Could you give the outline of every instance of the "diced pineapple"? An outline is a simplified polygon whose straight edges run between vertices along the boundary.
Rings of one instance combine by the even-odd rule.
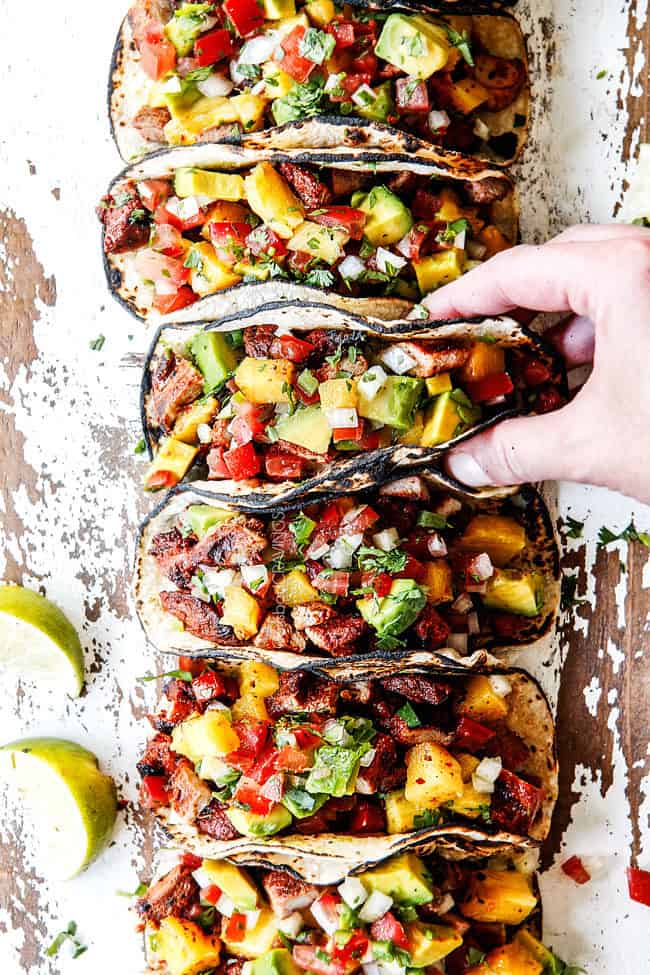
[[[244,198],[244,179],[238,174],[226,173],[195,167],[179,167],[174,174],[174,187],[176,195],[182,198],[194,196],[203,196],[215,201],[237,201]]]
[[[273,99],[284,97],[291,91],[295,84],[294,80],[291,76],[281,69],[277,63],[271,60],[266,62],[263,66],[262,70],[263,78],[265,85],[264,93],[266,98]]]
[[[222,920],[222,938],[225,946],[232,954],[246,958],[257,958],[271,950],[278,938],[278,919],[272,910],[267,907],[262,907],[257,922],[252,928],[247,928],[243,939],[229,940],[226,934],[229,918],[225,917]]]
[[[484,793],[480,793],[475,790],[471,782],[465,781],[463,787],[463,792],[461,796],[449,801],[445,806],[453,813],[464,816],[468,818],[479,818],[485,811],[489,810],[490,801],[490,797]]]
[[[246,207],[239,203],[226,201],[217,201],[210,206],[207,214],[206,221],[201,230],[201,235],[208,240],[211,240],[210,229],[210,223],[218,222],[245,223],[248,211]]]
[[[427,968],[444,958],[457,948],[464,942],[460,933],[450,926],[435,924],[426,924],[419,921],[415,921],[408,924],[406,929],[412,966],[416,968]]]
[[[266,20],[280,20],[286,17],[293,17],[296,13],[295,0],[263,0],[264,16]]]
[[[244,132],[254,131],[262,127],[264,114],[267,102],[265,98],[248,92],[244,92],[235,96],[230,96],[230,101],[236,112]]]
[[[230,722],[228,715],[221,710],[210,710],[201,715],[190,717],[174,727],[172,734],[172,747],[174,751],[186,757],[195,764],[204,757],[225,755],[239,747],[240,741]]]
[[[491,374],[505,372],[505,354],[503,348],[495,343],[491,343],[484,341],[479,341],[472,344],[469,358],[463,367],[460,373],[462,381],[471,382],[480,380]]]
[[[266,707],[264,698],[253,694],[247,694],[239,697],[233,704],[231,710],[234,721],[268,721],[269,717]]]
[[[440,191],[439,198],[441,202],[439,210],[436,213],[436,220],[445,221],[450,224],[459,219],[464,218],[468,220],[471,226],[473,233],[478,234],[486,222],[478,214],[478,207],[463,206],[456,192],[450,187],[445,187]]]
[[[418,410],[415,415],[413,423],[410,428],[399,436],[399,443],[406,445],[420,446],[424,425],[424,415],[423,410]]]
[[[461,767],[463,782],[466,783],[471,780],[472,775],[480,763],[480,759],[477,757],[468,753],[461,752],[455,754],[455,756]]]
[[[232,900],[236,909],[240,911],[252,911],[256,909],[259,897],[257,888],[247,873],[236,865],[224,860],[216,860],[204,859],[202,865],[203,871],[207,873],[211,882],[215,885]]]
[[[522,947],[545,968],[548,966],[551,971],[554,960],[554,955],[537,939],[526,929],[522,928],[515,935],[514,941]]]
[[[305,572],[298,569],[293,569],[274,584],[275,596],[279,603],[291,607],[314,601],[320,600],[320,592],[312,586]]]
[[[411,748],[406,756],[406,767],[407,775],[404,793],[407,800],[415,804],[420,808],[434,808],[450,800],[461,797],[463,793],[463,784],[461,766],[448,750],[436,742],[422,742]]]
[[[482,229],[478,236],[479,241],[487,247],[483,260],[487,259],[502,251],[509,249],[513,246],[512,242],[494,225],[488,225]]]
[[[437,605],[454,600],[452,581],[452,571],[451,564],[445,559],[441,558],[424,564],[424,576],[422,584],[427,588],[427,601],[432,605]]]
[[[309,254],[314,258],[331,265],[335,263],[343,254],[343,248],[349,239],[349,234],[343,229],[324,226],[312,221],[305,220],[296,230],[287,245],[289,250]]]
[[[405,797],[403,789],[388,792],[385,798],[385,810],[387,825],[387,830],[389,834],[410,832],[414,827],[414,817],[421,811],[415,803],[409,802]]]
[[[420,261],[412,261],[420,291],[423,295],[434,290],[451,281],[456,279],[462,275],[465,259],[465,251],[456,248],[452,248],[422,258]]]
[[[311,0],[306,5],[305,10],[312,24],[318,27],[323,28],[334,20],[336,12],[333,0]]]
[[[509,710],[507,697],[503,697],[495,693],[486,675],[473,675],[467,682],[463,699],[458,705],[458,712],[480,723],[492,723],[501,720],[507,716]]]
[[[521,924],[529,915],[537,905],[537,900],[528,877],[523,873],[516,870],[507,870],[501,871],[486,869],[473,874],[468,896],[459,906],[461,913],[472,920],[490,923]]]
[[[169,975],[196,975],[218,966],[220,960],[221,940],[215,935],[206,934],[199,925],[187,920],[172,916],[162,918],[158,931],[148,931],[155,956],[164,966]]]
[[[260,697],[267,697],[276,691],[279,686],[279,678],[278,673],[273,667],[260,661],[247,660],[242,662],[239,668],[240,676],[240,694],[253,694]]]
[[[144,481],[144,490],[153,490],[172,487],[184,477],[194,460],[198,452],[198,447],[191,446],[171,436],[161,441],[155,457],[149,466]]]
[[[481,964],[465,971],[467,975],[542,975],[543,966],[518,943],[513,943],[492,949]]]
[[[209,396],[194,403],[183,409],[175,422],[172,433],[174,438],[188,444],[196,444],[198,440],[197,430],[199,425],[209,423],[218,411],[220,403],[214,397]]]
[[[452,379],[450,373],[440,373],[440,374],[430,377],[425,380],[426,391],[429,396],[436,396],[453,389]]]
[[[452,83],[448,91],[448,96],[453,108],[463,114],[469,114],[486,102],[489,96],[488,90],[473,78],[466,77]]]
[[[524,527],[514,519],[506,516],[496,515],[480,514],[474,516],[469,522],[457,544],[457,548],[464,552],[477,553],[487,553],[493,564],[502,568],[524,549],[526,545],[526,535]]]
[[[321,408],[325,410],[336,408],[356,408],[358,404],[357,379],[348,378],[326,380],[321,383],[318,388]]]
[[[268,162],[261,162],[244,179],[246,198],[252,210],[281,237],[287,239],[292,237],[296,229],[304,220],[304,206],[281,175]]]
[[[266,281],[270,276],[270,267],[266,264],[258,262],[254,263],[244,260],[236,262],[233,268],[235,272],[243,277],[250,278],[254,278],[260,281]]]
[[[295,365],[288,360],[276,359],[269,359],[246,357],[239,364],[234,375],[235,382],[244,395],[250,402],[262,404],[289,402],[289,388],[295,380]]]
[[[237,637],[244,640],[252,637],[258,632],[261,615],[261,608],[256,599],[240,586],[232,585],[226,588],[221,621],[223,625],[231,626],[234,630]]]
[[[213,246],[206,241],[192,243],[187,253],[186,262],[191,262],[190,283],[193,291],[201,296],[207,295],[227,288],[241,281],[241,276],[235,273],[218,259]]]

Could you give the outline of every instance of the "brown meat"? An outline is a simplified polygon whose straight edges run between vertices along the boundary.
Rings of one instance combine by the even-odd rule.
[[[409,728],[405,720],[397,713],[388,718],[380,721],[381,727],[394,738],[397,743],[409,747],[422,742],[431,741],[446,746],[452,743],[455,737],[453,732],[446,732],[434,726],[422,726],[415,728]]]
[[[317,453],[297,444],[292,443],[282,439],[277,440],[277,448],[283,452],[288,453],[314,463],[322,463],[328,454]]]
[[[470,355],[470,347],[460,346],[449,346],[437,348],[412,341],[402,341],[394,344],[393,348],[398,348],[415,360],[416,364],[409,372],[419,378],[426,378],[460,368],[466,363]]]
[[[366,705],[371,702],[376,692],[377,686],[376,682],[372,680],[361,681],[359,680],[352,684],[344,685],[341,691],[341,700],[352,704],[362,704]]]
[[[327,362],[322,366],[315,370],[315,375],[319,382],[325,382],[331,379],[340,378],[341,373],[346,373],[353,377],[357,377],[362,375],[368,370],[369,362],[362,354],[358,354],[352,363],[345,355],[339,362],[333,363]]]
[[[217,799],[213,798],[203,809],[197,818],[196,823],[199,832],[207,835],[216,840],[229,840],[234,839],[240,835],[238,831],[232,824],[226,815],[225,808]]]
[[[412,192],[416,189],[417,183],[417,175],[409,171],[402,171],[390,177],[385,185],[394,193],[398,195]]]
[[[279,675],[279,689],[266,698],[266,705],[270,718],[276,719],[286,714],[301,712],[334,715],[336,711],[336,707],[340,691],[339,686],[331,680],[319,677],[307,671],[296,670],[288,672],[284,672]]]
[[[235,142],[239,140],[243,132],[242,126],[238,123],[230,123],[216,126],[202,132],[198,137],[197,142]]]
[[[245,329],[243,338],[245,351],[247,356],[255,358],[269,358],[271,347],[276,331],[276,326],[272,325],[260,325],[258,326],[252,326]]]
[[[343,355],[351,346],[360,345],[364,340],[364,334],[358,331],[343,332],[333,329],[314,329],[305,335],[304,340],[315,346],[315,351],[310,357],[321,359],[326,356],[334,355],[339,352]]]
[[[477,181],[465,181],[463,184],[463,191],[472,203],[479,205],[488,205],[503,199],[509,191],[509,185],[506,180],[495,177],[488,177]]]
[[[347,616],[318,626],[308,626],[305,630],[307,637],[319,648],[334,656],[348,656],[356,651],[355,643],[367,630],[367,623],[360,617]]]
[[[152,539],[149,551],[151,555],[158,559],[162,557],[171,555],[175,556],[191,549],[193,542],[189,539],[183,538],[179,530],[175,528],[169,531],[157,534]]]
[[[279,918],[287,918],[294,912],[307,909],[317,898],[320,890],[315,886],[286,872],[278,870],[271,870],[263,874],[262,883],[274,914]]]
[[[281,650],[302,653],[306,645],[306,640],[303,635],[297,632],[282,612],[267,614],[259,631],[253,641],[255,646],[262,649],[275,650]]]
[[[483,52],[478,52],[475,59],[475,76],[477,81],[488,89],[489,94],[486,105],[488,111],[501,111],[512,103],[516,98],[521,90],[526,79],[526,68],[520,59],[507,59]]]
[[[386,691],[398,694],[415,703],[426,703],[436,706],[447,700],[452,692],[452,688],[450,684],[427,677],[414,674],[410,675],[397,675],[382,679],[381,684]]]
[[[174,0],[138,0],[130,9],[127,16],[136,42],[138,46],[144,38],[152,20],[160,24],[166,24],[172,16],[174,8]]]
[[[166,124],[171,120],[171,114],[169,110],[166,106],[155,107],[147,106],[143,106],[132,120],[132,124],[145,141],[160,143],[166,143],[166,138],[164,129]]]
[[[188,594],[174,591],[161,591],[160,600],[163,610],[170,613],[182,622],[186,630],[195,636],[215,644],[230,646],[236,646],[240,642],[235,636],[232,628],[221,623],[219,615],[212,605]]]
[[[171,737],[166,734],[157,734],[147,743],[144,754],[136,766],[141,776],[154,775],[169,775],[173,772],[179,758],[171,749]]]
[[[420,501],[427,502],[430,497],[429,491],[423,479],[416,475],[400,478],[383,485],[380,489],[380,495],[390,497],[394,497],[406,499],[411,501],[415,500]]]
[[[203,393],[204,377],[186,358],[178,357],[172,353],[160,361],[152,377],[151,388],[147,410],[151,423],[169,433],[182,408],[196,400]]]
[[[354,171],[337,169],[333,169],[331,173],[332,187],[333,193],[335,197],[346,196],[369,185],[373,177],[365,173]]]
[[[450,633],[450,627],[433,606],[427,605],[422,612],[415,625],[415,631],[417,636],[428,650],[435,650],[444,646]]]
[[[379,792],[386,792],[399,787],[404,783],[406,776],[406,769],[404,763],[400,760],[395,743],[389,736],[380,733],[374,738],[372,745],[375,750],[375,754],[370,765],[365,768],[360,768],[356,783],[356,792],[365,795],[370,795]]]
[[[268,544],[263,523],[257,519],[240,515],[220,523],[212,529],[195,545],[177,561],[176,568],[188,581],[198,565],[237,567],[246,564],[254,564],[260,561],[261,556]]]
[[[134,181],[125,181],[117,186],[112,194],[103,197],[97,212],[100,220],[104,226],[104,250],[106,254],[119,253],[139,248],[148,243],[150,232],[148,213],[140,198]]]
[[[199,886],[192,876],[190,869],[181,863],[171,870],[168,874],[152,885],[144,896],[137,901],[136,910],[146,921],[158,924],[167,916],[183,917],[193,903],[198,903],[199,895]]]
[[[287,162],[279,164],[279,169],[282,175],[289,183],[296,194],[309,210],[329,205],[333,198],[332,193],[327,186],[310,171],[302,166]]]
[[[212,425],[212,433],[211,446],[216,447],[220,446],[225,447],[229,447],[232,438],[228,430],[229,423],[230,421],[226,419],[216,419]]]
[[[194,822],[201,811],[210,803],[212,796],[211,791],[206,782],[197,776],[190,762],[183,758],[178,764],[168,782],[169,801],[174,812],[187,822]]]
[[[294,625],[298,631],[302,631],[309,627],[319,626],[328,622],[338,617],[338,613],[333,607],[323,603],[315,601],[316,602],[306,603],[296,606],[292,610],[292,616]]]
[[[490,813],[492,821],[500,827],[511,832],[523,835],[527,835],[541,807],[544,795],[542,790],[506,769],[502,769],[495,783],[495,788],[491,798]]]

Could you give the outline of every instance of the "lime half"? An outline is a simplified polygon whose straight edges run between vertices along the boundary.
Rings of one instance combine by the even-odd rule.
[[[112,779],[100,771],[96,756],[76,743],[56,738],[43,737],[19,740],[0,747],[0,772],[5,780],[14,786],[35,820],[35,834],[39,847],[39,866],[45,875],[54,879],[68,879],[78,874],[96,858],[109,841],[116,817],[117,807],[116,789]]]
[[[17,586],[3,585],[0,589],[0,666],[30,678],[45,680],[60,687],[72,697],[78,697],[83,687],[84,679],[83,653],[77,632],[62,611],[50,601],[32,590]]]

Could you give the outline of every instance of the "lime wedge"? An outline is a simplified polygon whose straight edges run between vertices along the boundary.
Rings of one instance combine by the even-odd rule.
[[[69,879],[85,869],[99,854],[108,843],[115,821],[117,808],[116,789],[112,779],[100,771],[96,756],[76,743],[60,739],[43,737],[18,740],[0,747],[0,773],[3,779],[14,786],[35,820],[35,838],[40,847],[39,864],[44,874],[54,879]]]
[[[44,680],[61,688],[72,697],[78,697],[83,687],[84,677],[83,654],[79,638],[74,628],[62,611],[50,601],[32,590],[17,586],[3,585],[0,589],[0,666],[25,676]]]

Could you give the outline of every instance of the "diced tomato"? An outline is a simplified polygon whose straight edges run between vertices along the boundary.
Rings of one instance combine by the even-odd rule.
[[[277,235],[272,229],[266,226],[262,225],[249,232],[245,243],[253,256],[266,256],[278,260],[287,254],[287,248],[282,238]]]
[[[586,869],[580,857],[573,855],[568,860],[561,864],[562,871],[579,885],[583,885],[591,880],[591,876]]]
[[[392,577],[387,573],[363,572],[361,579],[361,588],[372,588],[374,593],[380,598],[389,594],[392,587]]]
[[[259,30],[264,25],[264,10],[263,5],[259,4],[256,0],[224,0],[223,5],[223,9],[239,35],[243,37],[255,30]]]
[[[413,260],[419,260],[421,249],[429,234],[428,228],[424,228],[420,225],[414,225],[411,229],[399,243],[397,248],[402,255],[407,258]]]
[[[350,822],[350,832],[354,835],[371,835],[377,833],[384,833],[386,830],[386,821],[384,812],[381,806],[369,800],[361,799],[358,804],[352,815]]]
[[[441,204],[440,198],[427,190],[418,189],[414,196],[411,209],[414,217],[419,220],[435,220],[435,214],[439,211]]]
[[[205,660],[195,658],[187,656],[179,656],[179,669],[188,672],[195,677],[203,673],[206,664]]]
[[[358,443],[359,449],[362,451],[371,451],[379,448],[380,444],[380,431],[376,430],[372,430],[367,426],[361,439]]]
[[[332,435],[333,442],[336,443],[343,441],[359,442],[362,440],[365,426],[362,418],[358,423],[356,427],[352,428],[333,428]]]
[[[325,26],[324,30],[335,38],[337,50],[342,50],[353,46],[355,42],[355,26],[354,22],[345,20],[337,20]]]
[[[304,945],[294,944],[292,951],[293,959],[298,968],[321,975],[345,975],[346,969],[344,963],[335,959],[327,955],[323,950],[311,945]],[[331,960],[325,960],[329,957]]]
[[[247,919],[245,914],[239,913],[233,913],[229,919],[226,928],[225,937],[227,941],[235,942],[239,942],[244,940],[246,933],[246,925]]]
[[[234,53],[234,47],[230,33],[225,29],[219,28],[202,35],[194,43],[194,54],[199,67],[207,66],[230,56]]]
[[[547,413],[559,408],[563,405],[563,399],[558,390],[550,386],[539,392],[535,401],[535,411],[538,413]]]
[[[628,888],[630,899],[645,906],[650,907],[650,871],[633,867],[629,867],[627,870]]]
[[[370,930],[371,938],[376,941],[386,941],[391,942],[401,949],[408,951],[410,946],[406,932],[403,926],[392,913],[389,911],[380,918],[372,923]]]
[[[236,446],[231,446],[228,450],[224,451],[223,460],[230,476],[235,480],[242,480],[254,477],[261,469],[261,461],[259,456],[256,452],[252,442],[248,442],[244,444]]]
[[[174,294],[154,294],[153,308],[162,314],[167,314],[188,306],[198,300],[198,296],[188,285],[184,285]]]
[[[401,111],[411,113],[428,113],[430,109],[430,104],[427,86],[425,81],[419,81],[409,77],[404,78],[398,78],[396,81],[396,100],[397,106]]]
[[[307,81],[317,65],[314,61],[304,57],[300,54],[300,46],[307,29],[304,26],[298,25],[281,42],[281,47],[284,53],[283,59],[279,63],[281,69],[296,81],[301,84]]]
[[[348,232],[352,239],[358,240],[362,239],[367,215],[362,211],[352,207],[341,205],[336,205],[318,209],[308,214],[308,219],[325,226],[340,228]]]
[[[211,222],[208,226],[211,241],[219,260],[230,267],[242,259],[247,237],[250,231],[250,226],[246,223],[220,222]]]
[[[247,776],[262,786],[270,777],[278,771],[277,763],[278,755],[278,750],[272,747],[265,750],[256,760],[254,766],[247,772]]]
[[[161,294],[168,295],[187,282],[190,272],[189,268],[185,268],[182,262],[176,258],[168,257],[149,248],[145,248],[137,252],[135,259],[135,266],[138,273],[143,279],[152,281],[156,290]]]
[[[293,733],[298,747],[302,749],[311,749],[320,744],[321,740],[320,736],[305,728],[294,728]]]
[[[206,460],[208,467],[208,475],[209,479],[226,479],[230,477],[229,471],[225,463],[224,458],[225,448],[220,446],[211,449],[206,456]]]
[[[254,439],[258,439],[265,435],[266,424],[263,418],[267,408],[262,404],[256,404],[246,401],[240,403],[233,400],[236,416],[229,425],[229,429],[236,443],[240,445],[244,445]]]
[[[197,870],[201,867],[203,862],[202,858],[197,856],[190,853],[184,853],[182,856],[182,861],[183,865],[193,871]]]
[[[407,560],[405,565],[401,572],[395,573],[395,577],[405,579],[421,580],[424,576],[425,569],[422,563],[409,554],[407,554]]]
[[[371,80],[371,75],[368,73],[348,73],[340,82],[341,93],[334,91],[329,94],[330,100],[335,103],[341,103],[349,101],[351,96],[357,89],[363,85],[369,85]]]
[[[312,584],[321,591],[340,596],[345,596],[348,592],[350,577],[350,573],[342,570],[334,570],[328,569],[319,572],[312,580]]]
[[[160,252],[170,257],[178,257],[184,252],[184,243],[181,233],[175,227],[167,223],[155,225],[151,246],[155,251]]]
[[[173,472],[165,470],[157,470],[145,479],[144,486],[145,490],[159,490],[174,487],[178,482],[178,476]]]
[[[156,804],[167,804],[169,800],[166,784],[166,779],[162,776],[148,775],[143,778],[142,783],[143,797],[147,803]]]
[[[233,730],[237,733],[240,743],[238,749],[227,754],[225,758],[226,762],[243,772],[249,771],[265,747],[268,739],[268,724],[264,722],[241,722],[233,722]]]
[[[335,959],[344,963],[358,961],[365,955],[369,945],[369,940],[366,934],[360,928],[351,932],[350,936],[345,944],[339,947],[335,946],[332,953]]]
[[[314,256],[304,251],[292,250],[289,253],[289,257],[288,261],[290,269],[295,273],[300,274],[306,273],[314,261]]]
[[[208,671],[194,678],[192,682],[192,688],[196,700],[203,703],[208,702],[219,697],[224,694],[225,687],[221,677],[216,673],[212,671]]]
[[[265,454],[264,459],[265,471],[269,477],[281,479],[300,479],[303,473],[304,463],[303,459],[297,456],[285,452],[273,444]]]
[[[293,389],[294,393],[303,405],[314,405],[320,402],[320,398],[318,388],[311,394],[307,393],[297,382]]]
[[[350,69],[352,73],[367,75],[372,78],[377,73],[378,62],[377,58],[374,54],[367,52],[353,61]]]
[[[537,386],[549,381],[551,378],[551,373],[547,365],[538,359],[533,358],[528,360],[522,370],[524,381],[529,386]]]
[[[307,358],[315,351],[315,346],[311,343],[305,341],[294,336],[287,335],[283,335],[273,339],[270,353],[273,358],[277,358],[286,359],[292,362],[297,363],[304,361]]]
[[[272,800],[268,799],[261,794],[259,784],[244,775],[239,780],[233,796],[235,801],[249,807],[250,811],[256,814],[265,815],[269,813],[274,804]]]
[[[159,205],[154,214],[154,220],[156,224],[169,224],[178,230],[183,232],[200,227],[205,223],[206,215],[204,210],[200,209],[193,215],[182,219],[174,210],[173,203],[171,209],[168,209],[169,200]],[[173,196],[170,200],[177,200]]]
[[[148,36],[139,43],[140,56],[140,66],[147,76],[155,81],[159,81],[176,67],[176,50],[174,46],[166,37],[160,24],[159,30],[152,29],[147,32]]]
[[[138,183],[138,189],[139,195],[143,203],[151,213],[155,212],[159,205],[171,195],[171,185],[168,180],[160,179],[143,180]]]
[[[277,770],[298,773],[306,771],[311,765],[311,757],[305,752],[299,749],[287,745],[280,750],[277,756]]]
[[[473,753],[479,750],[491,739],[495,737],[495,731],[467,717],[462,717],[459,721],[455,733],[454,744],[466,751]]]
[[[474,403],[478,403],[490,400],[496,397],[508,395],[514,391],[514,386],[510,377],[507,373],[503,372],[488,375],[479,380],[468,382],[464,385],[468,394]]]
[[[213,884],[201,889],[200,894],[201,901],[202,900],[213,905],[217,903],[221,897],[222,891],[218,886]]]
[[[365,505],[352,516],[346,514],[341,523],[341,529],[345,531],[345,534],[356,534],[364,532],[374,524],[379,518],[379,514],[369,505]]]

